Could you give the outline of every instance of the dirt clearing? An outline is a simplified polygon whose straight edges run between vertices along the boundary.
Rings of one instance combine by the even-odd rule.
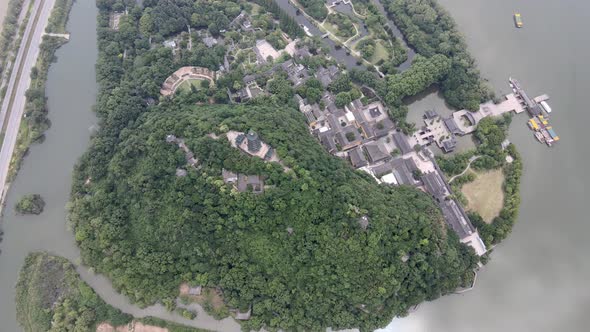
[[[467,209],[479,213],[486,223],[491,223],[494,218],[498,216],[503,206],[504,195],[503,190],[504,175],[501,169],[484,172],[476,172],[476,179],[472,182],[463,185],[461,190],[463,194],[468,200]]]

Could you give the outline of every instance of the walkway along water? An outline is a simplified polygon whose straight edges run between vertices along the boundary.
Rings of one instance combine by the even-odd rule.
[[[297,13],[297,8],[291,4],[289,0],[275,0],[279,7],[283,10],[299,24],[307,27],[310,33],[315,36],[322,36],[323,34],[305,15]],[[322,42],[330,49],[330,55],[343,64],[349,69],[356,68],[362,69],[365,67],[357,65],[358,59],[351,55],[347,54],[347,52],[344,48],[336,49],[336,43],[328,38],[322,38]]]
[[[71,32],[71,40],[57,51],[57,63],[51,65],[47,85],[49,116],[53,126],[46,132],[46,139],[43,144],[31,146],[29,155],[25,158],[21,169],[7,194],[2,227],[5,233],[3,241],[0,245],[0,331],[21,331],[16,321],[15,300],[15,286],[19,271],[27,254],[32,251],[43,250],[65,257],[74,263],[79,263],[79,252],[72,233],[66,226],[66,205],[69,199],[73,166],[87,148],[91,131],[97,121],[91,109],[95,103],[97,87],[94,68],[97,58],[96,33],[96,21],[97,11],[93,1],[77,1],[72,10],[67,30]],[[195,304],[191,307],[199,311],[197,320],[192,321],[166,311],[164,307],[158,305],[142,309],[129,303],[128,299],[114,290],[109,280],[103,276],[93,274],[85,267],[77,267],[81,276],[108,303],[137,317],[153,316],[187,325],[221,331],[239,331],[239,325],[231,319],[216,321]],[[25,193],[40,193],[46,202],[45,211],[40,216],[17,216],[13,208],[17,200]]]
[[[308,28],[309,32],[315,36],[323,36],[323,34],[304,14],[298,14],[297,9],[289,0],[275,0],[279,7],[283,10],[298,23]],[[358,59],[350,54],[343,48],[337,49],[335,42],[328,38],[322,38],[322,42],[330,49],[330,55],[336,59],[339,62],[345,65],[347,69],[357,68],[362,69],[366,69],[362,66],[357,64]],[[373,0],[381,12],[386,18],[393,34],[397,38],[399,38],[406,49],[408,53],[408,59],[398,67],[398,71],[403,71],[409,68],[416,53],[413,49],[408,46],[402,34],[393,21],[389,19],[382,5],[379,0]],[[340,4],[337,9],[342,12],[345,7],[348,11],[344,10],[345,14],[352,14],[352,11],[349,6]],[[367,34],[367,32],[363,25],[362,28],[361,38]]]
[[[410,67],[413,60],[416,55],[415,50],[408,45],[405,38],[399,29],[395,24],[389,17],[386,12],[383,5],[380,0],[373,0],[374,3],[379,10],[385,17],[387,20],[388,25],[391,29],[393,35],[400,40],[403,46],[407,49],[407,53],[408,57],[406,61],[401,64],[398,68],[399,71],[405,71]]]

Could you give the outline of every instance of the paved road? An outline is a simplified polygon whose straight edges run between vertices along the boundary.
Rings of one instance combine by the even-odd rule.
[[[11,158],[14,151],[16,141],[25,106],[25,93],[30,84],[30,73],[32,68],[35,64],[39,53],[39,46],[52,9],[56,0],[36,0],[33,11],[27,25],[24,36],[15,63],[6,94],[0,114],[0,129],[6,121],[6,130],[0,153],[0,178],[1,198],[5,196],[6,182]],[[10,97],[14,92],[14,97],[12,101],[10,112],[8,112],[8,108],[10,101]],[[30,35],[32,38],[27,50],[27,43]],[[18,68],[22,68],[20,77],[18,77]],[[39,12],[39,20],[34,20]],[[5,119],[7,113],[9,117]]]

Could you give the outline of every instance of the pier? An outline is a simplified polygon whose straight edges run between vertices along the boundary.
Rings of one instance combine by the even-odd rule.
[[[454,151],[457,144],[456,136],[463,136],[475,132],[480,121],[487,117],[497,117],[509,113],[518,114],[528,111],[531,117],[528,126],[532,129],[537,140],[550,146],[560,138],[549,124],[547,116],[552,110],[546,102],[549,98],[547,93],[531,99],[516,80],[510,78],[509,80],[513,93],[505,95],[503,100],[497,103],[490,101],[481,104],[478,110],[474,112],[466,109],[454,112],[449,117],[442,117],[434,110],[426,111],[424,118],[424,126],[415,132],[411,138],[412,145],[426,146],[434,143],[446,153]]]
[[[475,131],[478,123],[484,118],[490,116],[501,116],[508,113],[520,114],[527,110],[531,117],[542,115],[544,110],[539,103],[549,100],[548,94],[543,94],[531,99],[521,86],[519,82],[513,78],[509,78],[509,82],[513,92],[504,96],[504,100],[497,104],[491,101],[481,104],[479,110],[476,112],[465,110],[456,111],[451,115],[458,128],[465,134],[469,134]]]
[[[517,96],[513,93],[505,96],[503,101],[497,104],[491,101],[481,104],[479,109],[476,113],[468,110],[463,110],[457,111],[452,114],[452,117],[459,129],[465,134],[469,134],[475,131],[478,123],[484,118],[490,116],[501,116],[504,114],[512,112],[518,115],[526,110]]]

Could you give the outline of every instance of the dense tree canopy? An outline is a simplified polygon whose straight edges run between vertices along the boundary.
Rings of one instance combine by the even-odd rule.
[[[321,22],[328,16],[328,11],[325,5],[325,1],[321,0],[301,0],[297,2],[304,7],[306,13]]]
[[[409,69],[400,74],[387,76],[387,93],[384,100],[390,105],[400,105],[402,98],[415,95],[437,82],[449,72],[451,61],[443,55],[437,54],[430,58],[425,58],[417,56],[412,65]]]
[[[24,196],[16,203],[15,209],[18,213],[23,214],[38,214],[42,213],[43,209],[44,209],[45,203],[41,195],[37,194],[29,194]]]
[[[131,321],[132,317],[109,305],[95,293],[91,287],[82,281],[75,269],[74,265],[64,258],[43,252],[35,252],[29,254],[26,258],[16,286],[17,318],[25,332],[37,332],[41,331],[58,332],[77,332],[96,331],[98,325],[105,323],[115,327],[120,326],[125,326]],[[146,317],[138,320],[143,323],[156,327],[166,328],[171,332],[204,332],[204,330],[183,326],[151,317]]]
[[[467,46],[450,15],[434,0],[383,0],[383,4],[397,25],[404,34],[408,42],[419,54],[428,57],[438,54],[443,54],[451,59],[451,68],[441,81],[440,87],[448,104],[458,109],[466,109],[477,110],[481,102],[488,100],[491,96],[489,89],[480,77],[479,72],[476,68],[475,61],[467,51]]]
[[[256,328],[261,326],[316,329],[329,326],[375,328],[422,300],[436,297],[457,287],[472,266],[472,257],[451,232],[445,232],[438,210],[428,197],[414,189],[379,186],[370,179],[355,172],[342,162],[328,155],[307,132],[302,117],[296,111],[257,107],[194,107],[176,103],[162,105],[140,117],[135,125],[123,131],[103,177],[91,172],[95,162],[102,160],[89,153],[77,173],[77,183],[71,216],[84,261],[109,275],[118,289],[142,305],[175,295],[181,281],[206,280],[208,285],[220,286],[229,305],[238,308],[254,307],[255,314],[249,324]],[[224,137],[216,140],[207,136],[211,131],[221,135],[227,128],[244,131],[253,128],[274,147],[291,171],[284,172],[280,165],[241,155]],[[236,172],[263,175],[269,187],[264,194],[238,193],[222,182],[222,167]],[[183,152],[165,141],[167,133],[182,137],[203,165],[200,170],[190,169],[187,177],[175,177],[175,169],[186,166]],[[370,217],[370,227],[363,232],[357,220],[365,214]],[[89,177],[93,179],[90,185],[81,184]],[[407,263],[402,260],[403,255],[410,255]]]
[[[178,285],[183,282],[221,288],[227,306],[247,310],[251,305],[253,315],[244,328],[320,330],[329,326],[336,328],[359,327],[366,330],[385,325],[394,315],[404,314],[413,305],[451,291],[468,282],[476,260],[470,248],[460,244],[455,234],[447,231],[438,209],[427,195],[413,188],[380,186],[366,174],[355,171],[343,161],[328,154],[309,133],[304,116],[285,101],[294,92],[289,82],[279,75],[268,81],[267,86],[274,96],[255,98],[255,104],[197,106],[198,93],[183,93],[150,106],[149,100],[158,98],[158,87],[169,74],[181,65],[196,65],[215,69],[224,54],[212,49],[185,51],[174,57],[168,49],[144,47],[148,37],[139,32],[145,10],[135,7],[127,32],[107,29],[109,11],[114,5],[101,1],[97,74],[100,85],[97,107],[101,127],[75,171],[70,217],[84,262],[110,277],[115,287],[141,306],[164,300],[169,302],[178,295]],[[232,148],[224,135],[228,130],[246,131],[254,129],[263,140],[275,149],[283,163],[265,163],[262,159],[249,157]],[[266,186],[264,194],[238,192],[221,180],[222,169],[263,177]],[[198,169],[188,166],[183,152],[176,145],[165,142],[168,133],[183,138],[200,163]],[[336,93],[358,94],[345,74],[330,87]],[[230,73],[216,82],[217,87],[228,88],[241,80],[240,73]],[[369,224],[366,230],[358,224],[362,216],[368,217]],[[314,79],[303,89],[312,90],[320,88]],[[186,176],[176,176],[177,168],[187,170]]]
[[[64,258],[53,256],[46,253],[31,253],[26,258],[16,286],[17,297],[16,301],[17,319],[26,332],[36,332],[40,331],[61,332],[89,331],[96,330],[96,326],[102,322],[108,322],[116,326],[128,323],[131,317],[108,305],[85,283],[81,281],[73,265]]]

